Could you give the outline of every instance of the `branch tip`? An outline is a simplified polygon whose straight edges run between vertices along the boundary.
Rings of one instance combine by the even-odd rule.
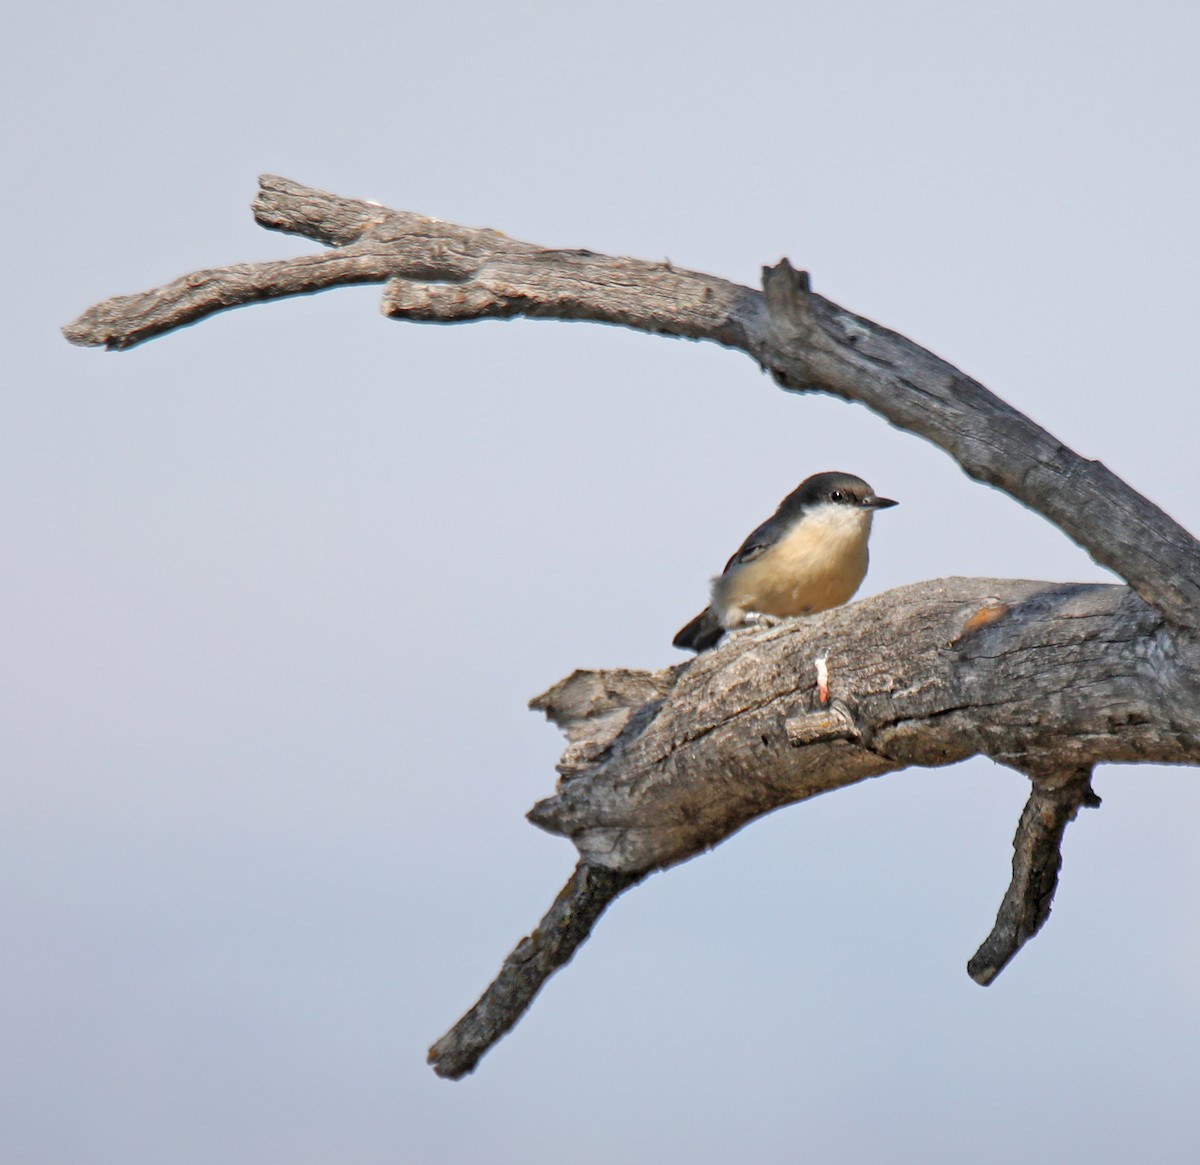
[[[586,939],[602,913],[617,896],[646,876],[647,871],[632,874],[580,863],[534,932],[520,941],[506,959],[498,975],[475,1005],[443,1036],[430,1047],[427,1060],[439,1076],[456,1080],[472,1072],[484,1054],[517,1023],[548,978],[560,967],[567,963]]]
[[[794,747],[838,741],[856,742],[861,739],[859,729],[847,710],[838,701],[826,709],[793,717],[785,722],[785,732],[789,744]]]
[[[994,927],[967,965],[968,975],[983,987],[990,984],[1027,941],[1037,933],[1049,917],[1062,863],[1061,847],[1066,825],[1074,819],[1081,807],[1099,807],[1100,799],[1090,787],[1090,766],[1053,783],[1047,778],[1035,778],[1029,799],[1020,817],[1013,843],[1014,852],[1012,880],[999,909]]]

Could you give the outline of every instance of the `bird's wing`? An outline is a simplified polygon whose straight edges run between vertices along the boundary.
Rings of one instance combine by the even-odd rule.
[[[726,564],[723,573],[727,573],[733,566],[751,562],[762,555],[767,549],[780,539],[783,524],[776,515],[762,524],[751,533]]]

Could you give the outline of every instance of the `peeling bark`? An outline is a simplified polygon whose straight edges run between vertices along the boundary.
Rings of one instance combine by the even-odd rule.
[[[849,784],[914,765],[938,766],[982,754],[1028,775],[1032,789],[1014,840],[1013,877],[991,933],[967,966],[975,981],[988,984],[1047,919],[1060,868],[1062,834],[1080,807],[1097,804],[1089,774],[1097,763],[1200,763],[1200,544],[1173,520],[1098,463],[1082,458],[965,374],[905,338],[821,298],[786,260],[765,270],[762,291],[670,265],[524,244],[495,231],[462,227],[264,177],[254,209],[261,226],[313,239],[333,249],[293,260],[199,271],[151,291],[98,303],[63,331],[73,343],[125,349],[233,306],[365,282],[384,282],[383,311],[390,319],[444,323],[518,316],[611,323],[664,335],[708,340],[746,352],[788,390],[825,392],[859,402],[944,449],[970,474],[1044,515],[1129,586],[953,578],[919,584],[766,630],[733,633],[717,649],[660,672],[578,671],[532,702],[567,735],[557,791],[530,810],[530,821],[575,843],[581,863],[539,927],[518,945],[477,1005],[429,1051],[439,1074],[460,1077],[519,1019],[546,978],[569,959],[610,901],[637,881],[711,847],[763,813]],[[818,683],[816,660],[824,659],[828,685]]]

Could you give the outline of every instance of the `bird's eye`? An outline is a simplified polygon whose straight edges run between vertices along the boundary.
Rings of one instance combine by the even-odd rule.
[[[830,500],[836,503],[845,502],[847,499],[847,495],[845,491],[839,489],[831,491]]]

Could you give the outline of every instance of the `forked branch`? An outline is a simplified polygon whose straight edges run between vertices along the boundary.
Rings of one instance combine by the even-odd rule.
[[[123,349],[234,306],[321,291],[339,285],[387,282],[382,308],[391,318],[433,322],[525,317],[604,322],[666,335],[708,340],[745,351],[789,390],[826,392],[865,404],[899,427],[925,437],[954,457],[969,475],[998,487],[1051,521],[1181,627],[1200,621],[1200,545],[1169,517],[1097,462],[1085,460],[962,372],[916,344],[817,295],[786,260],[764,272],[764,292],[670,265],[521,243],[493,230],[464,227],[307,188],[285,179],[264,175],[253,210],[261,226],[321,241],[335,250],[288,261],[239,265],[196,272],[150,292],[110,299],[91,308],[63,330],[73,343]]]
[[[659,672],[576,672],[534,702],[568,734],[558,791],[530,811],[532,822],[574,841],[581,863],[540,926],[514,950],[480,1001],[429,1053],[439,1074],[461,1076],[523,1013],[546,978],[571,957],[609,901],[641,878],[706,850],[764,812],[909,765],[942,765],[980,754],[1028,774],[1033,786],[1014,841],[1013,877],[993,930],[968,966],[977,982],[989,983],[1046,919],[1057,880],[1063,831],[1080,806],[1097,803],[1088,779],[1096,763],[1147,761],[1200,764],[1200,544],[1174,521],[1098,463],[1076,454],[968,376],[912,342],[819,296],[786,260],[765,271],[762,291],[666,264],[548,248],[264,177],[254,210],[262,226],[316,240],[332,250],[291,260],[201,271],[149,292],[97,304],[64,330],[73,343],[125,349],[230,307],[365,282],[384,282],[383,311],[393,319],[443,323],[521,317],[605,322],[665,335],[708,340],[746,352],[788,390],[825,392],[858,402],[947,451],[970,476],[996,486],[1053,522],[1133,589],[967,578],[919,584],[767,631],[733,634],[715,651]],[[815,682],[818,658],[829,684]]]

